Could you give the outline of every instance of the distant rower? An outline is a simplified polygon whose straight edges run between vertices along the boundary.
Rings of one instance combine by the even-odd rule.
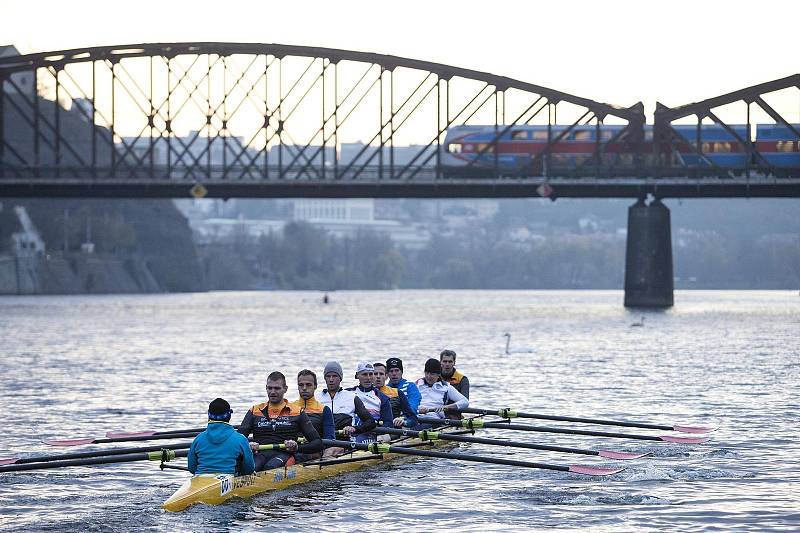
[[[228,474],[245,475],[253,473],[255,468],[253,455],[248,442],[247,438],[236,432],[229,422],[233,412],[228,402],[221,398],[217,398],[209,404],[207,429],[196,436],[191,445],[188,456],[188,469],[193,474]]]
[[[335,426],[332,411],[328,406],[322,404],[315,398],[315,394],[317,387],[317,379],[316,375],[312,370],[304,369],[298,373],[297,380],[297,384],[300,398],[291,404],[297,408],[308,416],[311,422],[318,433],[324,439],[335,439]],[[319,458],[320,454],[296,454],[296,458],[298,462],[302,462],[312,459]]]
[[[424,377],[416,382],[422,398],[418,412],[422,414],[433,413],[444,419],[446,410],[460,410],[469,406],[469,400],[451,385],[441,381],[442,367],[439,361],[431,358],[426,361],[424,369]]]
[[[403,392],[407,398],[412,410],[417,411],[421,401],[420,391],[415,384],[403,379],[403,365],[402,360],[396,357],[392,357],[386,360],[386,367],[389,378],[389,386],[397,389]]]
[[[377,389],[374,385],[374,369],[372,364],[367,362],[359,362],[356,371],[355,376],[359,381],[359,385],[350,388],[363,403],[367,410],[375,421],[380,423],[385,427],[392,427],[393,423],[392,408],[388,397]],[[357,436],[356,441],[358,442],[375,441],[375,435],[371,433],[365,433]]]
[[[271,372],[267,378],[266,389],[269,401],[252,406],[243,419],[238,431],[246,437],[252,433],[255,442],[251,443],[251,448],[257,449],[258,444],[285,444],[285,450],[263,450],[254,454],[256,470],[266,470],[295,463],[294,453],[299,452],[306,454],[313,454],[322,452],[322,440],[307,415],[283,398],[288,389],[285,377],[281,372]],[[307,443],[299,445],[297,441],[301,433],[305,438]]]
[[[401,390],[386,385],[387,376],[386,367],[382,362],[373,363],[375,383],[375,387],[389,398],[392,411],[393,423],[394,427],[415,426],[418,422],[415,412],[411,407],[405,394]]]
[[[321,403],[329,407],[333,415],[335,425],[337,430],[342,430],[349,436],[358,435],[372,431],[376,427],[376,422],[364,405],[361,399],[351,390],[341,388],[343,373],[341,365],[336,361],[329,361],[324,368],[323,374],[327,387],[320,392],[316,393],[316,399]],[[327,448],[324,455],[334,455],[344,452],[343,448]]]

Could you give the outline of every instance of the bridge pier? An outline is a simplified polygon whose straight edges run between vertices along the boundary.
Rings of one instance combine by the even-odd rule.
[[[670,211],[658,198],[647,205],[643,199],[639,199],[635,204],[629,207],[626,252],[625,285],[624,306],[629,307],[671,307],[673,303],[673,265],[672,260]]]

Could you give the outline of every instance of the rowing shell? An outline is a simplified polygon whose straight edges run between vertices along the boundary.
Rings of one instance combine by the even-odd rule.
[[[401,454],[376,454],[364,451],[356,451],[348,455],[332,459],[317,461],[240,476],[229,474],[198,474],[189,479],[167,500],[162,504],[162,508],[171,512],[180,512],[192,505],[199,503],[219,505],[234,497],[247,498],[269,491],[280,490],[296,485],[330,477],[342,473],[355,471],[368,466],[374,466],[390,460],[409,457]],[[399,445],[406,446],[435,445],[452,447],[453,443],[422,441],[418,439],[406,439]]]

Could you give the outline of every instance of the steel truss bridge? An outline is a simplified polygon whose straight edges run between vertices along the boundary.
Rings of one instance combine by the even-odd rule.
[[[652,128],[648,127],[642,103],[623,108],[505,77],[430,62],[362,52],[273,44],[211,43],[160,43],[86,48],[0,58],[0,196],[101,197],[409,197],[647,197],[800,197],[800,167],[775,167],[757,149],[751,138],[742,136],[730,125],[768,122],[786,127],[800,142],[800,133],[770,100],[777,92],[796,99],[800,74],[676,108],[657,105]],[[500,137],[519,125],[547,125],[546,145],[525,168],[509,172],[496,163],[480,170],[467,162],[463,173],[448,171],[442,163],[444,139],[449,128],[469,124],[493,125],[495,134],[480,150],[491,158]],[[729,133],[748,153],[742,168],[719,168],[705,151],[700,124],[716,124]],[[573,130],[595,127],[593,154],[569,165],[560,164],[557,147]],[[690,117],[698,125],[696,142],[690,144],[703,168],[679,166],[672,155],[683,142],[674,126]],[[604,157],[609,146],[623,144],[629,159]]]

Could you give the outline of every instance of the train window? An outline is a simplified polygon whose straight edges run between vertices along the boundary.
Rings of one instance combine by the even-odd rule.
[[[613,137],[614,133],[613,131],[608,131],[606,130],[601,132],[601,138],[604,142],[609,140]]]
[[[522,130],[518,130],[516,131],[512,131],[511,135],[511,139],[514,140],[526,140],[529,138],[528,133],[527,131]]]
[[[462,149],[462,145],[459,143],[452,143],[448,144],[448,152],[451,153],[461,153]]]
[[[485,143],[481,143],[477,145],[477,152],[481,152],[485,151],[485,153],[494,153],[494,147]]]
[[[533,139],[536,140],[547,140],[548,138],[548,132],[546,131],[538,130],[533,132]]]
[[[591,140],[592,138],[592,132],[585,130],[579,130],[574,133],[574,135],[573,140],[580,141]]]
[[[717,143],[713,143],[713,151],[716,152],[731,152],[731,143],[727,142],[715,142]]]
[[[709,153],[713,151],[713,143],[704,142],[701,146],[701,151],[704,153]]]
[[[779,152],[794,152],[794,141],[777,141],[776,146],[776,150]]]

